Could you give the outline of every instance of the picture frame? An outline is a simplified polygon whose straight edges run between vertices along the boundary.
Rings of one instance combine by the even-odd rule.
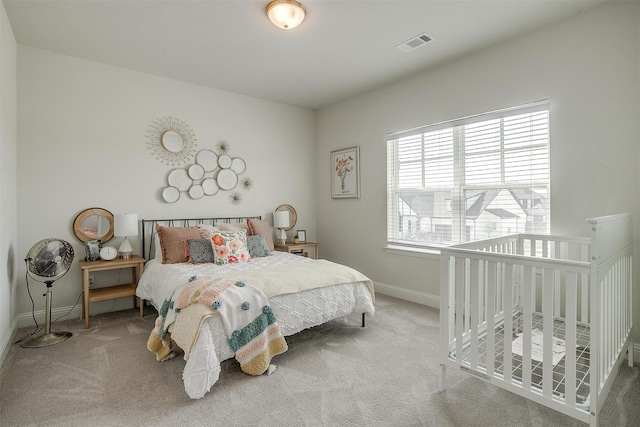
[[[100,251],[102,247],[102,240],[89,240],[84,242],[86,255],[85,260],[88,261],[96,261],[101,259],[100,255]]]
[[[331,165],[331,176],[332,174],[331,184],[332,188],[331,193],[331,197],[335,199],[348,198],[360,198],[360,172],[359,145],[347,148],[331,151],[330,159]]]
[[[298,241],[301,242],[306,242],[306,230],[297,230],[296,234],[298,235]]]

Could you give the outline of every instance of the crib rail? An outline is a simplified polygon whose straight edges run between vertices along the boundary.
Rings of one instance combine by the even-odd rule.
[[[467,371],[508,390],[588,423],[595,424],[598,412],[615,377],[611,374],[619,364],[625,346],[632,347],[631,301],[632,237],[631,215],[624,214],[590,220],[591,238],[575,238],[522,234],[463,244],[441,249],[441,340],[442,356],[441,389],[445,387],[447,366]]]
[[[606,396],[615,378],[611,373],[616,372],[622,360],[619,356],[628,347],[628,364],[633,367],[633,349],[632,282],[633,221],[631,214],[624,214],[590,219],[592,247],[591,256],[591,276],[593,317],[591,341],[591,347],[598,350],[592,352],[592,386],[597,392],[592,393],[591,412],[597,414],[604,403],[602,396]]]

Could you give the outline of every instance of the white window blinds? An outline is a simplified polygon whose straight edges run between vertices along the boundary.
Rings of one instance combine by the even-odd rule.
[[[440,246],[522,232],[549,233],[550,184],[549,169],[549,104],[544,101],[388,135],[387,148],[388,201],[387,206],[387,239],[389,243],[424,246]]]

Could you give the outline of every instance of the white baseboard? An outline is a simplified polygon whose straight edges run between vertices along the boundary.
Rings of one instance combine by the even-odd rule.
[[[90,316],[105,313],[133,308],[131,299],[125,298],[115,300],[109,300],[91,303],[90,308]],[[51,313],[52,322],[68,313],[70,313],[60,320],[73,320],[82,321],[82,306],[79,304],[75,306],[52,308]],[[34,326],[34,320],[31,312],[18,314],[17,319],[18,328]],[[41,327],[45,322],[45,310],[39,310],[34,313],[36,320]]]
[[[13,343],[17,329],[18,320],[16,316],[13,321],[7,333],[0,344],[0,367],[2,367],[5,360],[8,354],[10,348]]]
[[[373,282],[374,286],[375,292],[386,295],[413,302],[436,308],[440,308],[440,299],[438,296],[425,293],[379,282]]]

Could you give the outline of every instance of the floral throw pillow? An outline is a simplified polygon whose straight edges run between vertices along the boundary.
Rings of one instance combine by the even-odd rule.
[[[247,245],[249,253],[251,257],[262,257],[269,256],[270,252],[265,237],[262,235],[247,236]]]
[[[222,265],[231,263],[252,261],[247,246],[247,233],[245,229],[240,231],[226,232],[224,231],[214,232],[211,240],[214,253],[214,257],[216,265]]]

